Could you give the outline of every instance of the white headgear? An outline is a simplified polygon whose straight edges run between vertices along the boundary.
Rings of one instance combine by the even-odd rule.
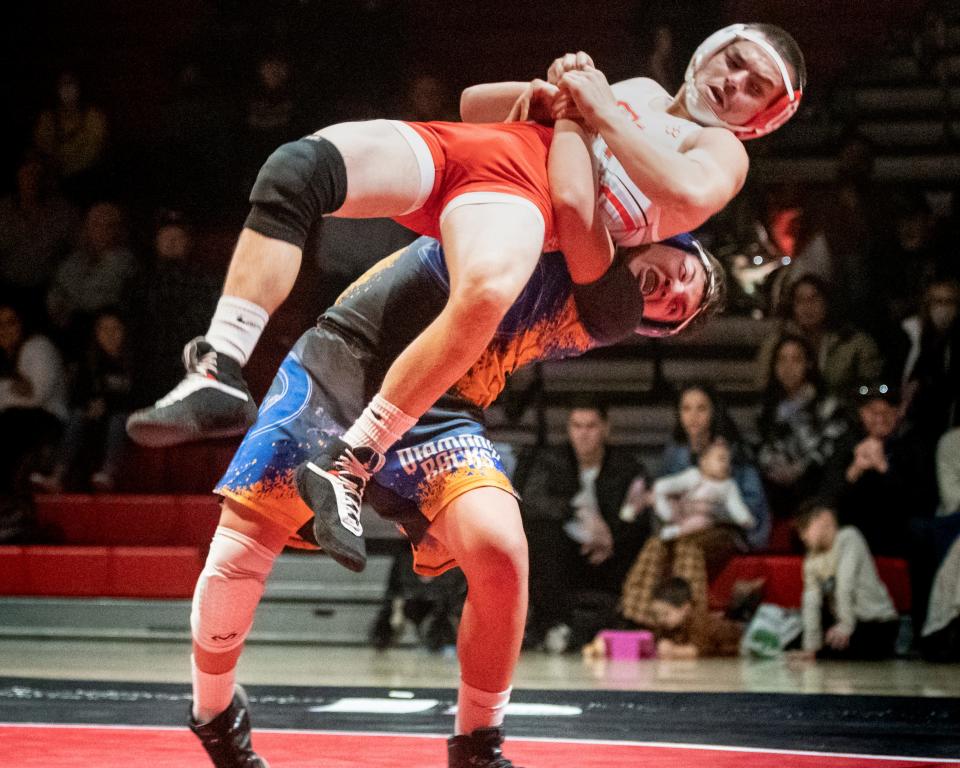
[[[781,55],[760,31],[746,24],[732,24],[710,35],[694,52],[685,73],[685,105],[694,120],[704,125],[727,128],[743,140],[760,137],[777,129],[797,111],[802,95],[802,83],[792,83],[786,63]],[[696,87],[695,76],[705,62],[716,53],[738,39],[745,39],[759,46],[777,66],[785,86],[786,93],[744,125],[735,125],[727,123],[716,115],[710,104],[700,93]]]

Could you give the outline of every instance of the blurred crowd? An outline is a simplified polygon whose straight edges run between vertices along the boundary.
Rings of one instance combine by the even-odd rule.
[[[570,412],[568,444],[523,452],[514,481],[523,496],[532,556],[530,644],[561,650],[587,644],[599,627],[614,620],[661,629],[664,653],[726,648],[729,628],[708,619],[706,587],[734,555],[747,552],[808,551],[804,650],[891,649],[891,609],[876,580],[856,584],[837,602],[836,580],[863,551],[910,561],[915,636],[957,631],[949,604],[960,530],[960,192],[880,183],[875,174],[875,147],[852,127],[835,146],[836,178],[825,184],[781,183],[750,188],[700,233],[734,278],[729,312],[776,321],[757,353],[759,418],[755,424],[736,424],[710,385],[691,385],[676,394],[676,429],[654,472],[626,449],[609,446],[606,403],[588,402]],[[313,90],[317,71],[271,51],[255,59],[242,92],[223,94],[203,57],[187,57],[177,69],[157,129],[132,166],[111,141],[112,114],[88,100],[83,79],[71,68],[57,73],[0,205],[0,435],[0,488],[4,538],[16,539],[17,500],[35,491],[113,490],[123,469],[125,414],[164,395],[182,376],[179,358],[183,343],[204,331],[218,294],[225,251],[209,256],[210,234],[235,228],[260,162],[278,145],[335,120],[386,116],[410,119],[457,119],[456,93],[441,78],[422,73],[393,88],[371,87],[321,104]],[[317,266],[327,274],[327,297],[410,236],[391,222],[338,222],[329,228]],[[669,26],[655,30],[643,73],[674,89],[683,71]],[[460,587],[454,585],[423,598],[441,604],[431,635],[439,647],[451,637],[445,621]],[[917,58],[934,60],[943,22],[934,14],[912,40]],[[397,605],[392,601],[374,631],[379,645],[389,644],[395,632]],[[857,620],[884,626],[860,643],[852,641]],[[734,617],[751,601],[749,585],[731,608]],[[391,600],[423,587],[395,582]]]

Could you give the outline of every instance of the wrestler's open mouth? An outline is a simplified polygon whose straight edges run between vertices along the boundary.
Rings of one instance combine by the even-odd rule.
[[[722,109],[723,107],[723,95],[722,91],[715,86],[710,85],[708,88],[711,98],[716,105]]]
[[[658,273],[654,270],[649,268],[643,271],[640,283],[640,290],[642,295],[647,296],[653,293],[661,282]]]

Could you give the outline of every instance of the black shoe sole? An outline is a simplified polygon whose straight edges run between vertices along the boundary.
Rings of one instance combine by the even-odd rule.
[[[308,481],[313,475],[304,462],[295,471],[295,482],[298,493],[301,498],[314,513],[313,530],[316,543],[335,561],[352,572],[362,572],[365,568],[367,560],[366,555],[341,544],[335,535],[335,529],[320,517],[317,512],[307,501],[310,495]]]
[[[182,426],[137,422],[131,417],[127,422],[126,431],[131,440],[137,444],[149,448],[165,448],[188,443],[242,436],[248,431],[249,425],[238,426],[233,428],[202,431],[184,430]]]

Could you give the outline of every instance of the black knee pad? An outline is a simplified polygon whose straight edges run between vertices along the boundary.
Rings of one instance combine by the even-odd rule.
[[[270,238],[282,240],[302,248],[313,225],[324,213],[334,212],[342,206],[347,193],[347,178],[345,165],[339,150],[330,142],[322,138],[308,138],[284,144],[272,153],[262,167],[250,193],[251,209],[244,226]]]

